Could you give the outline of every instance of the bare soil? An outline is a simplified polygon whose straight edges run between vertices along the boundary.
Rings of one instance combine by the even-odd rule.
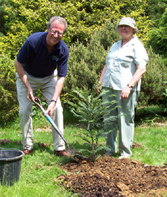
[[[153,196],[158,197],[163,196],[167,196],[167,164],[164,164],[164,166],[152,166],[143,164],[139,161],[137,161],[130,159],[119,159],[112,157],[104,155],[95,162],[89,162],[85,160],[80,161],[77,163],[73,163],[73,162],[65,164],[62,167],[68,172],[66,176],[60,175],[57,179],[62,181],[64,186],[69,189],[74,193],[76,193],[80,196],[85,197],[136,197],[142,196],[151,197]]]

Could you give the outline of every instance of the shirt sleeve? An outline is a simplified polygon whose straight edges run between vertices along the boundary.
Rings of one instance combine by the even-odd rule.
[[[135,65],[142,66],[140,67],[145,67],[147,63],[148,59],[149,61],[148,55],[145,48],[144,48],[143,44],[139,41],[139,42],[135,44],[134,53],[134,59]]]
[[[67,74],[67,66],[68,62],[69,52],[68,48],[69,47],[65,48],[58,63],[58,70],[57,68],[58,72],[58,77],[65,77]]]

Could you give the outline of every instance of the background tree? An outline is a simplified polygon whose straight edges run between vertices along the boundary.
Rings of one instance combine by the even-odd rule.
[[[119,39],[119,36],[117,32],[116,34],[115,28],[115,24],[114,24],[109,21],[107,21],[105,25],[98,31],[91,35],[90,42],[85,46],[81,43],[79,43],[79,41],[74,44],[69,48],[70,54],[69,60],[68,63],[68,72],[67,77],[63,91],[68,92],[70,89],[75,88],[82,89],[87,88],[90,90],[94,89],[95,83],[96,85],[98,81],[101,73],[104,66],[109,47],[111,47],[112,44]]]
[[[6,13],[5,10],[5,8],[10,6],[10,1],[6,0],[0,0],[0,36],[2,36],[6,35],[5,22],[6,22],[4,17]]]
[[[163,101],[163,93],[165,90],[164,81],[167,80],[167,76],[166,75],[167,71],[167,67],[165,65],[164,59],[159,55],[154,53],[152,49],[152,47],[151,47],[146,51],[148,52],[149,60],[146,66],[147,70],[145,74],[143,75],[142,80],[141,91],[139,99],[139,105],[143,105],[156,104]]]
[[[162,16],[165,11],[165,10],[167,7],[167,1],[165,0],[147,0],[147,6],[145,8],[145,13],[150,19],[151,20],[154,27],[158,27],[159,22]]]
[[[166,0],[134,0],[130,1],[124,0],[86,0],[75,0],[71,1],[65,0],[29,0],[0,0],[0,13],[1,17],[0,38],[0,55],[1,59],[0,66],[0,80],[1,87],[0,91],[1,97],[0,108],[2,111],[0,119],[3,115],[3,120],[8,121],[12,115],[18,112],[18,106],[15,89],[15,70],[13,62],[20,48],[28,36],[34,32],[41,31],[45,31],[47,23],[50,17],[54,15],[59,15],[66,18],[69,25],[68,31],[63,38],[69,47],[70,55],[67,79],[63,91],[62,98],[64,99],[63,95],[67,95],[73,87],[80,89],[84,89],[86,87],[92,90],[97,82],[101,73],[103,67],[105,63],[106,56],[110,47],[115,41],[119,40],[119,36],[115,31],[115,26],[123,16],[130,16],[136,20],[136,26],[140,29],[137,35],[144,44],[147,44],[150,57],[147,67],[148,67],[147,72],[144,76],[142,86],[144,86],[143,91],[140,98],[143,98],[142,103],[146,104],[160,98],[164,84],[161,85],[164,78],[165,68],[164,55],[166,55],[166,39],[165,35],[166,31],[166,10],[164,9],[166,6]],[[158,82],[159,86],[155,85],[154,81]],[[153,69],[155,73],[151,73],[150,69]],[[162,56],[155,54],[155,52],[163,55]],[[152,49],[150,49],[150,45],[152,45]],[[159,96],[156,94],[158,92]]]
[[[88,0],[60,1],[38,0],[37,1],[31,0],[10,0],[10,7],[6,7],[5,11],[6,15],[4,16],[5,20],[5,26],[7,31],[7,35],[0,39],[0,52],[6,54],[10,51],[12,60],[14,59],[18,51],[25,40],[28,36],[34,32],[41,31],[45,31],[46,29],[47,22],[51,16],[55,15],[59,15],[66,18],[69,25],[68,31],[63,38],[69,47],[77,41],[82,42],[85,46],[89,41],[92,33],[100,29],[105,23],[109,18],[113,23],[113,20],[118,22],[122,16],[128,15],[132,17],[137,21],[137,25],[140,29],[139,37],[142,37],[143,40],[146,40],[146,33],[148,30],[148,26],[150,22],[147,17],[144,13],[144,8],[146,5],[146,0],[134,0],[130,1],[124,0],[98,0],[100,1],[92,0]]]
[[[166,35],[167,29],[167,7],[164,12],[161,17],[162,18],[159,18],[157,26],[153,28],[149,33],[148,31],[148,36],[149,38],[147,42],[148,47],[150,45],[151,45],[155,53],[163,55],[165,58],[167,55],[167,44],[166,46],[167,40],[167,33]]]
[[[0,123],[3,124],[5,123],[15,116],[15,115],[18,111],[18,107],[16,91],[15,78],[15,71],[13,68],[13,66],[14,62],[6,55],[0,55]]]
[[[4,17],[6,22],[5,25],[7,33],[7,35],[1,38],[0,41],[0,48],[1,53],[5,53],[6,54],[10,52],[11,58],[12,59],[14,59],[20,48],[28,36],[32,34],[33,32],[44,31],[46,30],[46,26],[49,18],[57,13],[53,11],[56,11],[52,8],[56,7],[54,1],[53,3],[47,0],[40,0],[36,1],[32,0],[28,1],[29,0],[11,0],[11,5],[10,7],[6,7],[5,12],[7,13]]]

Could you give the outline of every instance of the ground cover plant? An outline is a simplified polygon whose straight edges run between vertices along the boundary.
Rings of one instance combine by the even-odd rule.
[[[166,168],[167,160],[166,156],[167,152],[166,146],[167,140],[167,121],[166,117],[161,116],[161,112],[159,108],[155,107],[145,107],[137,110],[135,134],[132,152],[134,153],[131,159],[119,160],[117,154],[113,157],[106,157],[104,156],[95,162],[88,162],[83,160],[79,163],[75,163],[73,160],[66,158],[60,158],[53,155],[53,148],[50,126],[42,116],[36,117],[34,123],[34,150],[32,155],[23,156],[21,168],[20,180],[11,187],[0,186],[0,196],[24,197],[32,195],[32,197],[41,196],[56,196],[60,197],[75,196],[154,196],[167,196],[167,166]],[[23,149],[20,143],[21,133],[18,120],[13,123],[0,129],[0,148],[14,148]],[[65,117],[67,121],[65,121],[65,137],[77,150],[84,142],[74,134],[78,132],[82,132],[82,125],[74,120],[70,113],[65,112]],[[71,119],[72,124],[69,123]]]

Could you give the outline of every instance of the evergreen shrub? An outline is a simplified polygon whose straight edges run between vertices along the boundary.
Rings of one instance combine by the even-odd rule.
[[[68,72],[67,77],[63,91],[67,93],[69,93],[72,88],[79,89],[87,89],[92,90],[98,82],[100,76],[103,68],[105,64],[105,62],[109,47],[111,47],[112,44],[119,39],[118,35],[115,31],[114,24],[109,21],[107,21],[105,25],[98,31],[93,34],[92,35],[90,41],[87,45],[87,46],[84,45],[78,41],[73,45],[69,48],[70,54],[68,64]]]
[[[167,88],[166,84],[167,86],[167,81],[164,81],[164,86],[165,86],[162,99],[163,100],[159,101],[159,105],[162,110],[162,112],[165,113],[163,114],[167,116]],[[166,77],[167,79],[167,74]]]
[[[164,83],[166,76],[167,67],[165,65],[163,58],[159,55],[154,53],[151,47],[146,51],[148,52],[149,60],[146,66],[147,70],[145,74],[144,74],[142,78],[141,93],[139,99],[139,104],[141,105],[156,104],[163,99],[163,94],[165,90]]]
[[[163,14],[161,12],[161,18],[159,18],[156,20],[154,19],[156,23],[156,25],[150,30],[152,31],[148,31],[148,38],[147,45],[149,46],[151,45],[153,49],[154,52],[161,55],[166,58],[167,54],[167,48],[166,44],[167,40],[167,33],[166,35],[167,29],[167,6]],[[161,4],[160,1],[159,4]],[[157,16],[156,14],[155,16]]]
[[[13,118],[18,110],[17,96],[16,92],[15,77],[15,70],[14,63],[10,58],[8,55],[0,55],[0,123],[3,124],[7,122]]]

